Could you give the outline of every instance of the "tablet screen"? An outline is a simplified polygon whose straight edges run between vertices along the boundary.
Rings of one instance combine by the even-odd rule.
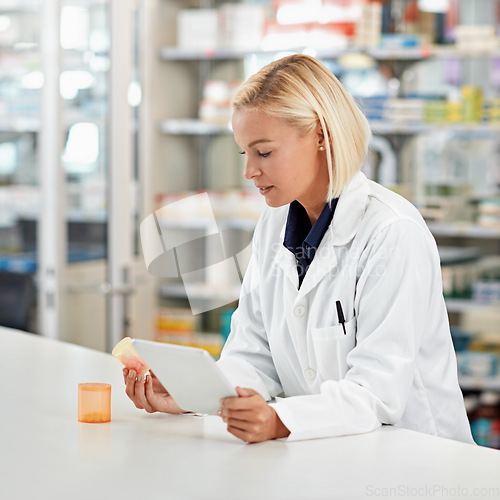
[[[182,409],[193,412],[211,414],[215,415],[220,407],[220,399],[237,395],[236,391],[216,364],[211,355],[203,349],[138,339],[133,339],[132,343],[137,350],[163,385]]]

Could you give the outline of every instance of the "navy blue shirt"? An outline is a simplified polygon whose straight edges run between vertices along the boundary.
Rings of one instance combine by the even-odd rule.
[[[330,203],[326,203],[324,208],[314,225],[312,226],[306,211],[302,205],[297,201],[291,203],[289,209],[286,225],[284,241],[284,246],[294,254],[297,262],[297,269],[299,280],[299,288],[314,258],[317,249],[332,220],[338,199],[337,197]]]

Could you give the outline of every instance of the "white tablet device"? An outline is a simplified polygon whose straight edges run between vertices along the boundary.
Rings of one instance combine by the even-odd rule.
[[[220,399],[232,396],[237,396],[237,392],[218,367],[210,354],[203,349],[138,339],[132,339],[132,344],[160,381],[181,408],[187,411],[216,415],[220,407]]]

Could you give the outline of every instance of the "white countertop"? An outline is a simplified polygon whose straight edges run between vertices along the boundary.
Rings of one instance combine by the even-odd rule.
[[[136,409],[124,394],[121,365],[109,354],[0,327],[0,356],[2,371],[0,386],[0,496],[1,500],[158,499],[256,499],[291,500],[379,498],[500,498],[500,451],[465,444],[387,426],[369,434],[296,442],[275,441],[248,445],[229,435],[218,417],[175,416],[160,414],[151,415]],[[77,421],[77,387],[79,382],[104,382],[112,384],[112,421],[107,424],[84,424]]]

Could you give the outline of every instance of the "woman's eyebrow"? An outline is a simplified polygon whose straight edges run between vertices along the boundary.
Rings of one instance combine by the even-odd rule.
[[[250,148],[257,144],[261,143],[272,142],[274,141],[270,139],[259,139],[254,141],[253,141],[247,146]]]

